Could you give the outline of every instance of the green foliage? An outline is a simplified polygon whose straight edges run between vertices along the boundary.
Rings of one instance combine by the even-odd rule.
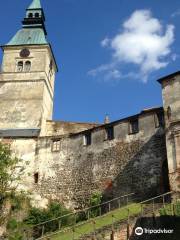
[[[160,209],[159,212],[161,216],[170,215],[175,214],[176,216],[180,216],[180,201],[176,202],[178,203],[170,204],[166,204],[165,207]]]
[[[102,194],[100,192],[96,192],[93,194],[92,195],[90,199],[90,205],[89,203],[90,207],[96,206],[101,204],[102,198]]]
[[[161,208],[160,210],[159,208],[159,212],[161,216],[167,215],[166,209],[165,208]]]
[[[17,220],[13,218],[9,220],[7,224],[7,234],[8,240],[22,240],[23,238],[23,232],[22,223],[18,222],[17,221]]]
[[[46,210],[42,210],[37,208],[35,208],[34,207],[29,210],[29,215],[27,219],[24,221],[28,224],[33,225],[41,223],[46,221],[49,220],[49,214]]]
[[[9,234],[8,239],[9,240],[23,240],[23,235],[22,234],[18,232],[13,232],[15,233]]]
[[[27,219],[25,221],[27,224],[34,225],[50,220],[56,218],[60,217],[69,213],[70,213],[65,207],[60,204],[56,202],[51,202],[48,207],[47,209],[42,209],[34,208],[34,207],[29,210],[29,215]],[[64,225],[67,221],[67,219],[65,218],[63,219]]]
[[[60,227],[58,226],[69,226],[72,221],[71,216],[66,216],[61,219],[62,220],[57,219],[55,219],[70,213],[65,207],[57,202],[51,202],[48,206],[48,208],[46,209],[42,209],[34,208],[34,207],[29,210],[29,214],[27,218],[25,219],[24,223],[27,225],[33,225],[33,238],[34,236],[36,238],[40,236],[42,231],[42,225],[38,226],[34,226],[35,225],[43,223],[47,221],[49,221],[45,224],[44,225],[44,233],[55,231]]]
[[[23,208],[27,208],[30,207],[30,201],[28,197],[25,193],[22,192],[18,193],[13,192],[9,197],[11,201],[11,210],[14,212],[22,210],[26,210]]]
[[[49,205],[49,214],[51,218],[55,218],[54,217],[56,218],[60,216],[66,215],[66,214],[70,213],[65,207],[60,204],[56,202],[51,202]]]
[[[180,216],[180,201],[178,201],[175,207],[176,215],[179,216]]]
[[[17,219],[10,219],[7,224],[7,229],[11,231],[12,230],[14,230],[18,228],[18,224],[16,220]]]
[[[87,213],[85,212],[78,212],[80,213],[76,214],[76,223],[80,222],[85,221],[88,219]]]
[[[6,144],[7,145],[0,143],[0,205],[4,204],[3,203],[3,200],[16,189],[17,186],[16,181],[20,179],[20,175],[22,174],[23,168],[17,165],[21,162],[20,161],[18,158],[12,156],[12,153],[10,149],[10,146]]]
[[[100,207],[96,207],[96,206],[101,204],[102,200],[102,194],[100,192],[96,192],[93,194],[92,195],[89,202],[89,207],[93,207],[90,211],[90,217],[95,217],[99,215],[100,211]]]
[[[18,181],[23,172],[23,167],[20,166],[20,160],[12,155],[12,153],[9,145],[5,144],[2,144],[2,142],[0,142],[0,224],[2,224],[9,213],[3,213],[3,208],[6,203],[10,200],[18,185]]]

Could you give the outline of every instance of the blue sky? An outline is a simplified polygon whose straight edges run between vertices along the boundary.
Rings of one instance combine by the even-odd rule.
[[[48,32],[48,38],[53,48],[59,68],[59,72],[56,77],[54,119],[69,121],[88,122],[102,122],[106,114],[109,114],[111,121],[135,114],[145,108],[162,105],[161,92],[161,86],[155,81],[159,78],[176,71],[179,70],[180,48],[179,44],[180,40],[180,32],[178,28],[180,19],[180,4],[179,0],[168,1],[158,0],[139,0],[139,1],[127,0],[41,0],[46,16],[46,25]],[[1,1],[0,16],[0,44],[2,45],[8,42],[11,38],[21,26],[21,21],[24,16],[26,7],[30,4],[31,0],[8,0]]]

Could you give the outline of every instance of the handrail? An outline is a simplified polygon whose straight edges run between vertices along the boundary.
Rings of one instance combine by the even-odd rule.
[[[54,220],[52,220],[36,225],[37,226],[42,225],[42,235],[36,239],[44,239],[44,237],[51,236],[58,234],[58,233],[68,231],[70,229],[74,229],[74,227],[77,227],[85,223],[85,222],[78,223],[73,226],[70,226],[62,230],[59,229],[59,230],[49,233],[51,234],[44,235],[45,231],[44,233],[45,224],[50,222]],[[96,207],[99,207],[109,203],[109,204],[114,201],[120,199],[124,197],[127,197],[135,194],[133,193],[118,197],[106,202],[89,208],[86,208],[82,210],[75,212],[77,213],[68,214],[58,218],[54,219],[55,220],[61,219],[62,218],[66,216],[74,215],[80,212],[85,212],[92,209]],[[152,200],[154,205],[154,199],[163,198],[163,200],[165,196],[170,195],[174,193],[175,192],[171,191],[157,196],[146,200],[144,201],[139,202],[139,205],[140,203],[142,207],[143,205],[143,204],[148,202]],[[129,218],[129,210],[128,205],[121,208],[127,208],[128,212],[128,220]],[[101,215],[96,217],[97,218],[101,217],[102,215]],[[114,224],[114,222],[112,219],[112,224]],[[128,197],[127,199],[127,204],[128,202]],[[153,208],[153,213],[154,211],[154,206]],[[140,214],[142,215],[142,210]],[[109,213],[111,210],[110,208]],[[103,216],[107,214],[102,214],[104,215]],[[89,217],[88,220],[90,220]],[[114,210],[113,208],[112,210]],[[164,203],[164,200],[163,201]],[[113,218],[113,215],[112,216]],[[135,218],[135,215],[134,216]]]
[[[59,220],[66,217],[80,213],[88,211],[95,208],[100,207],[107,204],[122,198],[128,197],[136,194],[134,193],[129,193],[131,194],[127,194],[113,199],[98,205],[92,206],[94,207],[85,208],[81,210],[75,211],[74,213],[70,213],[62,216],[60,217],[55,218],[41,223],[34,225],[31,226],[31,228],[43,225],[50,222],[54,221]]]
[[[159,198],[164,196],[169,195],[173,193],[173,191],[169,192],[168,192],[157,196],[144,201],[140,202],[140,204],[144,204],[145,203]]]

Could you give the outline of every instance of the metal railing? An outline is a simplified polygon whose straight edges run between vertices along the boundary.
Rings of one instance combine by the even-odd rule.
[[[114,213],[111,216],[111,224],[107,225],[106,226],[102,228],[102,226],[98,231],[98,221],[96,220],[92,220],[91,222],[92,228],[92,232],[89,234],[84,234],[83,236],[82,232],[78,232],[78,231],[74,226],[73,230],[72,239],[68,238],[67,240],[76,240],[85,239],[89,240],[104,239],[104,235],[106,235],[107,239],[115,240],[113,239],[129,240],[134,233],[134,227],[138,219],[142,219],[145,217],[149,217],[154,219],[157,215],[158,217],[161,211],[161,215],[167,215],[176,216],[177,214],[176,208],[177,204],[179,198],[175,196],[174,192],[169,192],[167,193],[166,193],[139,203],[139,206],[140,210],[138,214],[134,213],[133,214],[132,208],[131,210],[132,205],[125,207],[127,212],[126,216],[123,220],[119,220]],[[81,238],[76,236],[81,235]]]
[[[25,230],[24,233],[24,239],[42,239],[47,236],[50,235],[56,234],[63,231],[68,231],[66,230],[72,229],[72,231],[75,226],[79,226],[82,225],[86,222],[91,221],[92,218],[99,217],[108,213],[113,210],[120,208],[127,205],[134,200],[133,197],[135,195],[134,193],[130,193],[113,199],[105,202],[99,205],[98,205],[81,210],[77,211],[74,213],[67,214],[63,216],[35,225],[30,228]]]
[[[67,240],[90,239],[96,240],[98,236],[106,230],[108,230],[110,235],[110,239],[114,240],[115,230],[119,229],[119,233],[124,231],[125,240],[129,239],[133,231],[133,223],[138,219],[145,217],[151,217],[155,218],[157,214],[159,214],[160,210],[166,214],[176,216],[176,210],[178,196],[176,198],[174,192],[170,192],[163,194],[135,204],[140,208],[138,213],[133,212],[131,203],[135,200],[135,194],[130,194],[119,197],[90,208],[83,209],[72,214],[68,214],[64,216],[36,225],[31,229],[29,238],[27,234],[24,239],[50,239],[51,236],[61,234],[62,236],[68,232],[69,232],[69,236]],[[106,217],[108,215],[111,219],[111,223],[100,226],[99,220],[102,216]],[[119,207],[121,212],[124,211],[124,218],[120,220],[117,216],[115,212],[112,212],[112,215],[109,216],[109,212],[119,209]],[[90,233],[83,231],[81,227],[89,222]],[[48,223],[52,226],[57,226],[53,229],[48,228]],[[65,218],[68,222],[65,222]],[[63,222],[66,223],[63,226]]]
[[[157,211],[157,209],[164,208],[164,210],[167,204],[171,206],[173,204],[172,202],[172,198],[174,193],[173,192],[169,192],[161,195],[159,195],[153,198],[151,198],[147,200],[140,202],[141,206],[141,213],[142,217],[144,215],[153,214],[154,216]]]

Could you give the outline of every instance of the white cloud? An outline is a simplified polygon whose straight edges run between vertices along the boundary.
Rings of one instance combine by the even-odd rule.
[[[152,72],[167,66],[171,58],[170,56],[171,52],[171,46],[174,41],[174,25],[168,25],[164,28],[161,22],[156,18],[152,17],[151,11],[147,10],[137,10],[123,23],[122,27],[122,31],[115,36],[111,39],[107,38],[107,37],[101,42],[101,46],[111,48],[112,54],[112,63],[103,65],[93,70],[89,71],[89,74],[96,76],[101,73],[104,74],[104,77],[110,73],[118,71],[118,74],[111,74],[112,78],[122,78],[123,76],[127,77],[129,73],[121,73],[121,67],[122,63],[128,64],[132,64],[138,68],[138,72],[134,73],[135,76],[141,76],[143,81],[147,81],[149,74]],[[176,57],[171,57],[174,59]]]
[[[172,60],[175,61],[176,61],[179,56],[176,54],[172,54],[171,57]]]
[[[176,17],[180,15],[180,9],[178,9],[178,10],[171,14],[172,19],[173,18]]]
[[[106,37],[105,39],[101,41],[101,46],[104,47],[108,46],[110,42],[110,39]]]

